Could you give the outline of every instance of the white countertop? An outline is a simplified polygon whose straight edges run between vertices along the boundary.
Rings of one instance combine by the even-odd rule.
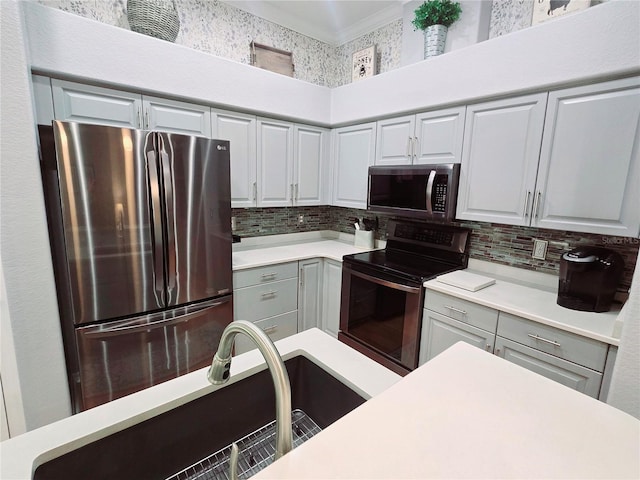
[[[280,235],[264,237],[255,237],[243,239],[239,244],[234,244],[232,259],[232,265],[234,271],[267,265],[307,259],[321,257],[341,262],[344,255],[367,251],[372,249],[354,246],[354,235],[340,234],[333,232],[309,232],[301,234]]]
[[[434,279],[428,281],[424,284],[427,289],[451,295],[508,313],[613,345],[618,345],[621,331],[621,324],[617,321],[619,307],[603,313],[586,312],[568,309],[557,304],[557,288],[553,291],[520,284],[500,279],[496,279],[494,284],[474,292],[438,281]],[[490,277],[486,272],[468,269],[469,272]]]
[[[121,430],[224,387],[210,385],[206,377],[207,367],[199,370],[31,431],[0,443],[0,479],[30,479],[37,466],[86,444]],[[364,397],[371,398],[397,382],[401,377],[317,329],[311,329],[276,342],[276,346],[284,360],[303,354]],[[231,384],[266,368],[261,355],[256,349],[233,358],[231,370]],[[202,415],[211,415],[210,411]]]
[[[324,479],[339,478],[362,479],[455,478],[582,478],[640,478],[640,421],[610,406],[464,343],[458,343],[413,372],[390,388],[350,413],[252,478],[259,479]]]

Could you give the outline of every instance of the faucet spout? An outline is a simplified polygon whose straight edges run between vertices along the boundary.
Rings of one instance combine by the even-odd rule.
[[[282,359],[270,338],[258,327],[247,321],[239,320],[231,323],[224,330],[218,347],[207,375],[209,382],[213,384],[222,384],[227,382],[230,376],[231,354],[236,335],[241,333],[250,338],[264,357],[274,383],[276,408],[276,445],[275,460],[292,450],[291,394],[289,378]]]

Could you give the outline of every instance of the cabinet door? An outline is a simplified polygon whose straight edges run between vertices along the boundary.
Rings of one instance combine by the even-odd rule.
[[[267,207],[288,206],[292,205],[293,191],[293,124],[259,117],[257,124],[257,128],[258,200],[258,206]]]
[[[240,208],[256,206],[257,173],[256,168],[257,164],[256,141],[256,117],[240,113],[212,109],[212,138],[230,141],[231,183],[231,200],[233,208]]]
[[[457,209],[457,218],[461,219],[517,225],[529,225],[529,218],[534,192],[543,127],[546,97],[546,93],[468,106],[466,115],[463,153]]]
[[[612,235],[637,237],[640,232],[640,135],[637,128],[640,123],[640,79],[634,78],[551,92],[549,97],[536,194],[537,207],[532,224],[539,227]]]
[[[299,269],[298,316],[298,330],[301,331],[314,327],[318,327],[321,322],[321,304],[323,283],[322,282],[322,275],[323,263],[322,259],[317,258],[299,262]]]
[[[139,94],[69,82],[56,79],[51,79],[52,84],[55,118],[59,120],[133,128],[141,128],[141,122],[142,100]]]
[[[299,205],[321,205],[326,199],[323,194],[323,184],[326,180],[325,169],[327,165],[329,156],[329,131],[323,128],[300,125],[295,125],[294,130],[294,204]]]
[[[368,167],[374,164],[375,152],[375,140],[376,124],[372,122],[354,126],[340,128],[333,130],[334,140],[334,178],[333,205],[347,207],[366,209],[368,180]]]
[[[143,128],[149,130],[158,130],[183,134],[200,136],[211,138],[211,107],[154,97],[143,96],[143,105],[144,117]]]
[[[337,338],[339,328],[342,273],[342,263],[332,260],[324,259],[323,278],[322,315],[322,330]]]
[[[421,337],[419,366],[441,353],[448,348],[460,341],[464,342],[485,350],[489,352],[493,352],[494,344],[496,338],[494,334],[448,317],[425,309],[423,316],[423,324]]]
[[[461,163],[465,113],[465,106],[456,108],[424,113],[416,116],[415,139],[413,148],[414,152],[413,164]]]
[[[375,165],[404,165],[411,164],[413,159],[413,141],[415,122],[415,115],[401,117],[383,120],[377,122],[376,141],[376,152]]]
[[[602,374],[581,366],[498,336],[495,343],[495,354],[509,361],[564,385],[568,387],[586,394],[597,399],[602,379]]]

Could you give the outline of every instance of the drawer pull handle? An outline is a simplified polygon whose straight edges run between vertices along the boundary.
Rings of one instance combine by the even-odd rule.
[[[454,306],[445,305],[445,309],[446,308],[455,312],[459,313],[463,315],[467,315],[467,312],[463,310],[453,307]]]
[[[486,344],[486,349],[489,353],[491,350],[491,346],[490,344]]]
[[[265,292],[261,294],[262,299],[263,298],[270,297],[275,297],[277,293],[277,291],[273,290],[271,291]]]
[[[276,277],[277,275],[277,273],[273,272],[269,273],[265,273],[261,275],[261,278],[264,279],[271,279]]]
[[[267,334],[275,332],[277,330],[278,326],[277,324],[270,326],[263,329],[263,331]]]
[[[546,339],[536,334],[528,334],[529,337],[537,341],[539,341],[558,347],[562,346],[561,345],[560,343],[555,341]]]

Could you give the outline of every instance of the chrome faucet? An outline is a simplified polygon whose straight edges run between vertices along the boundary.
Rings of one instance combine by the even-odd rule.
[[[231,362],[232,358],[231,353],[236,335],[241,333],[249,337],[255,344],[263,356],[266,362],[274,383],[276,408],[276,449],[274,459],[278,459],[292,449],[291,389],[288,375],[282,359],[272,341],[261,329],[250,322],[242,320],[231,322],[224,330],[218,347],[207,375],[209,382],[216,385],[225,383],[229,379]],[[237,471],[237,446],[230,460],[232,472]]]

